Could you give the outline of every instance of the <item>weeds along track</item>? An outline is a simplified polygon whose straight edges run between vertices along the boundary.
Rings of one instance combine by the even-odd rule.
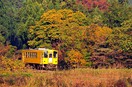
[[[34,73],[46,73],[55,72],[57,70],[35,70],[35,69],[31,71]]]
[[[76,69],[64,70],[58,71],[60,70],[55,71],[51,70],[37,70],[29,69],[23,72],[5,72],[1,73],[0,71],[1,76],[0,77],[0,87],[19,87],[17,86],[24,87],[132,87],[132,69],[88,69],[82,68],[84,69]]]

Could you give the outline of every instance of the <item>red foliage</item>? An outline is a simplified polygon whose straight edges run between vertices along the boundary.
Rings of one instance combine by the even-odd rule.
[[[93,65],[91,66],[94,68],[132,68],[132,59],[131,61],[132,55],[131,57],[132,53],[128,53],[124,52],[121,50],[116,50],[118,51],[107,48],[103,47],[105,48],[101,47],[103,48],[96,48],[94,51],[94,53],[92,53],[91,60]]]
[[[77,0],[78,5],[80,2],[82,5],[90,10],[92,10],[92,9],[97,7],[102,11],[107,10],[109,6],[108,2],[106,1],[108,0]]]

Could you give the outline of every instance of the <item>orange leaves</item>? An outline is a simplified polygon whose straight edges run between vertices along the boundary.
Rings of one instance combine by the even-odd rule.
[[[90,36],[88,36],[90,41],[97,43],[100,43],[105,41],[108,36],[112,33],[112,29],[109,28],[104,26],[103,27],[93,24],[91,26],[90,24],[88,31],[87,31],[89,35]]]
[[[67,54],[67,56],[66,61],[70,63],[72,65],[70,66],[77,67],[83,65],[87,64],[86,63],[86,61],[84,59],[82,54],[77,50],[71,49],[73,50],[70,50]]]

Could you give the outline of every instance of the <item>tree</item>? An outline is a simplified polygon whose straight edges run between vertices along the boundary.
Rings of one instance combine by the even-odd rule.
[[[89,10],[93,10],[94,8],[98,8],[103,11],[103,10],[107,10],[109,6],[108,2],[106,1],[108,0],[77,0],[77,2],[81,4],[86,8]]]
[[[73,50],[70,50],[67,54],[67,55],[66,59],[65,59],[68,64],[69,62],[69,64],[72,68],[81,67],[79,66],[84,66],[86,63],[85,58],[84,60],[83,53],[82,55],[79,51],[75,50],[71,49]]]
[[[7,28],[1,25],[0,26],[0,43],[5,44],[6,42],[7,37],[8,39],[8,32]]]
[[[85,53],[85,55],[86,57],[85,57],[88,62],[88,65],[95,68],[104,67],[108,67],[109,65],[108,61],[107,63],[108,57],[106,56],[110,51],[111,53],[111,48],[110,50],[106,42],[108,38],[111,34],[112,33],[112,29],[106,26],[100,26],[96,24],[91,24],[87,29],[87,37],[86,39],[88,40],[84,41],[87,43],[89,51],[88,49],[88,51],[86,55]],[[88,54],[88,59],[87,56]]]
[[[107,38],[105,42],[105,45],[104,43],[99,45],[96,48],[92,54],[91,59],[91,61],[93,65],[91,65],[95,68],[99,68],[100,66],[100,68],[104,67],[106,68],[110,67],[119,68],[125,68],[123,67],[131,68],[132,66],[131,62],[132,62],[131,58],[132,56],[131,57],[132,49],[132,40],[131,36],[132,32],[132,26],[131,28],[132,22],[132,20],[130,19],[126,21],[125,21],[122,23],[122,27],[118,27],[114,28],[112,32]]]
[[[23,6],[19,9],[19,11],[17,15],[19,15],[18,19],[19,17],[19,23],[16,24],[17,28],[17,32],[16,35],[17,33],[16,40],[18,45],[16,46],[20,49],[21,48],[26,48],[28,46],[27,43],[28,38],[27,37],[28,33],[27,32],[30,25],[34,25],[35,21],[39,20],[41,15],[44,11],[44,10],[41,4],[40,5],[37,1],[29,0],[25,0],[27,1],[23,2]]]
[[[132,37],[131,39],[132,31],[132,19],[128,19],[130,20],[127,20],[122,23],[122,27],[119,27],[115,28],[113,32],[108,39],[109,45],[116,50],[120,50],[120,49],[126,52],[131,52],[132,50]]]
[[[17,13],[19,9],[20,7],[21,9],[22,4],[21,0],[14,0],[10,1],[6,0],[1,0],[0,3],[0,24],[1,32],[5,33],[4,34],[3,36],[5,37],[6,41],[10,42],[11,44],[17,46],[17,42],[18,43],[16,39],[17,26],[16,26],[19,22],[19,17],[18,19],[19,14],[18,16]]]
[[[93,43],[88,45],[94,45],[92,46],[98,45],[104,43],[105,43],[105,42],[108,37],[112,32],[112,29],[108,27],[104,26],[100,26],[96,24],[91,24],[88,28],[87,30],[88,40],[89,43]]]
[[[106,24],[108,24],[106,25],[113,28],[114,27],[121,27],[121,25],[124,21],[132,18],[132,7],[127,3],[125,3],[121,4],[114,0],[115,1],[112,1],[110,2],[111,6],[110,4],[109,10],[104,13],[104,19],[103,23]]]
[[[65,43],[69,41],[68,39],[73,37],[68,37],[67,39],[67,35],[69,35],[66,33],[71,33],[68,31],[74,32],[75,29],[72,27],[83,25],[83,22],[85,22],[86,18],[84,14],[80,12],[75,12],[75,14],[72,10],[64,9],[65,10],[61,10],[55,11],[57,10],[51,10],[47,12],[42,15],[40,21],[36,22],[36,25],[34,26],[30,26],[29,33],[30,33],[29,36],[29,42],[28,40],[29,46],[34,47],[46,47],[50,48],[54,45],[52,44],[56,44],[57,47],[60,44],[57,42],[62,42],[66,41]]]

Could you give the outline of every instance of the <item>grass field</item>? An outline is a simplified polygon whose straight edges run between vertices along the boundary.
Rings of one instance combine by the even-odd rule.
[[[60,71],[39,71],[33,70],[19,71],[11,72],[1,71],[0,74],[0,87],[132,87],[132,69],[86,69],[82,68],[84,69],[76,69]]]

